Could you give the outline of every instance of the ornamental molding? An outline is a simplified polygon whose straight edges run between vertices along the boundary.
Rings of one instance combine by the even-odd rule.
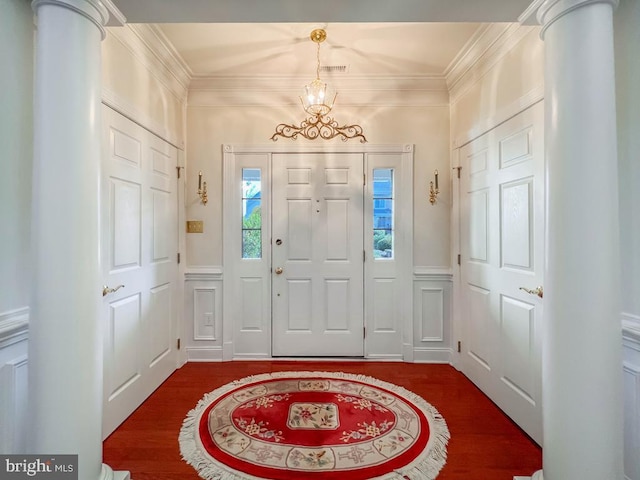
[[[539,27],[525,26],[515,23],[508,24],[491,24],[481,27],[449,65],[445,71],[446,81],[452,105],[470,89],[470,88],[481,80],[493,67],[533,30],[539,29]]]
[[[68,9],[83,16],[92,22],[98,28],[104,41],[106,34],[104,26],[108,23],[110,15],[108,10],[101,1],[95,0],[33,0],[31,4],[33,10],[38,16],[38,8],[44,5],[56,6]]]
[[[2,313],[0,313],[0,349],[4,348],[19,342],[27,340],[28,336],[29,320],[29,307],[22,308]]]
[[[336,74],[322,78],[334,86],[338,92],[335,109],[345,106],[404,106],[408,107],[431,106],[449,106],[449,95],[445,77],[441,75],[416,76],[342,76]],[[187,104],[191,106],[291,106],[300,107],[298,92],[304,84],[308,82],[308,76],[288,75],[263,75],[259,76],[194,76],[190,84]]]
[[[539,24],[543,26],[540,34],[543,39],[547,28],[564,16],[583,7],[602,3],[611,5],[614,11],[617,7],[620,0],[545,0],[537,10],[536,18]]]

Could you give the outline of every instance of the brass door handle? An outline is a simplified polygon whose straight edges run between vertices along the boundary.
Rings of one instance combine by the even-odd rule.
[[[111,293],[113,293],[120,289],[121,288],[122,288],[126,285],[120,284],[122,285],[119,285],[114,288],[110,288],[106,285],[104,285],[102,291],[102,295],[103,297]]]
[[[543,286],[539,286],[532,290],[524,287],[520,287],[519,289],[531,294],[539,296],[541,298],[543,298]]]
[[[283,273],[283,269],[282,267],[278,267],[276,268],[275,269],[275,273],[279,275]]]

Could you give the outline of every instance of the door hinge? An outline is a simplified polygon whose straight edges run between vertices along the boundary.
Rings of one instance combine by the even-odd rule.
[[[181,262],[181,255],[179,251],[177,254],[177,263],[180,264]]]
[[[457,344],[457,352],[460,353],[461,353],[461,341],[458,341]]]
[[[457,178],[460,179],[460,174],[462,167],[460,166],[456,167],[453,167],[454,170],[457,170]]]
[[[176,343],[177,347],[177,350],[180,350],[181,348],[181,340],[182,339],[178,338]]]
[[[366,262],[366,252],[367,251],[363,250],[363,262]]]
[[[366,338],[366,327],[363,327],[363,338]]]
[[[460,265],[461,265],[461,254],[458,254],[457,257],[457,264]]]
[[[363,174],[363,186],[366,186],[366,174]]]
[[[185,168],[181,166],[176,166],[177,174],[177,178],[180,179],[181,177],[181,169]]]

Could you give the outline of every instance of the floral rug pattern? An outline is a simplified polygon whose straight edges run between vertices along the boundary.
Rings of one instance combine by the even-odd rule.
[[[260,479],[291,480],[304,478],[361,480],[370,479],[434,479],[446,461],[446,446],[449,436],[445,421],[435,409],[420,397],[397,386],[371,378],[341,373],[313,372],[280,372],[250,377],[234,382],[206,395],[185,419],[179,438],[183,458],[196,469],[202,478],[221,480]]]

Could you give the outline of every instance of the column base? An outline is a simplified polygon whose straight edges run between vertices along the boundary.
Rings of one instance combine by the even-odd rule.
[[[543,472],[544,471],[540,470],[536,472],[530,477],[518,476],[513,477],[513,480],[543,480]]]
[[[107,464],[102,464],[102,469],[101,474],[98,480],[131,480],[130,472],[126,471],[113,471]]]

